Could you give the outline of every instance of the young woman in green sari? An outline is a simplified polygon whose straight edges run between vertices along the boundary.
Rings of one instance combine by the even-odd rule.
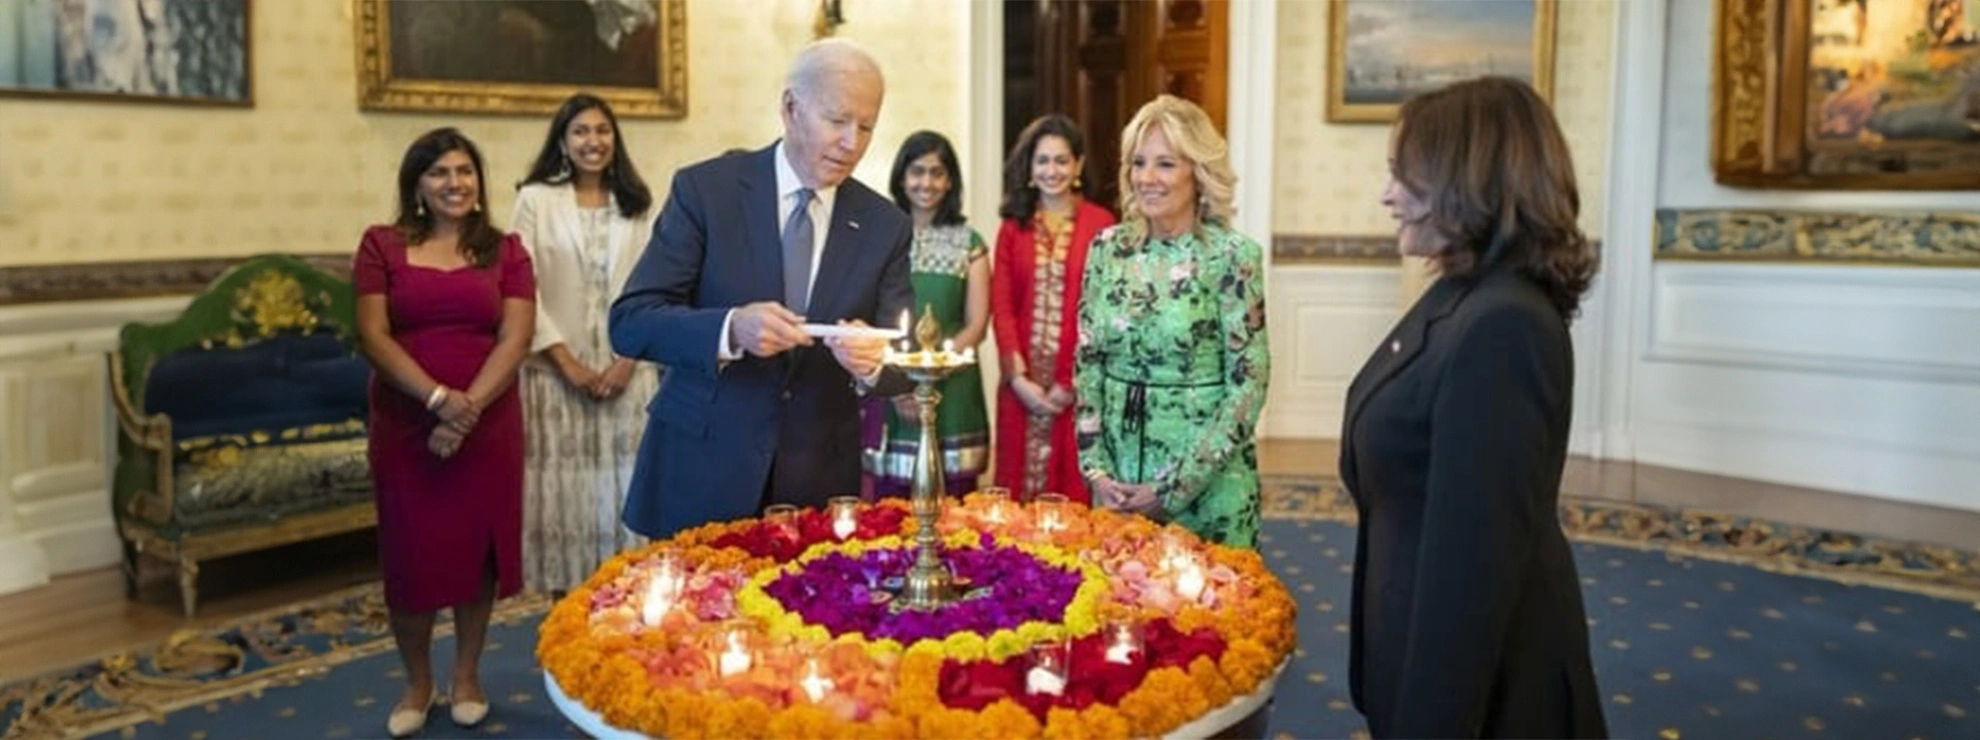
[[[989,323],[990,273],[987,247],[961,214],[962,183],[954,147],[943,135],[930,131],[919,131],[907,137],[895,161],[889,183],[894,201],[913,218],[914,232],[910,262],[917,315],[932,309],[943,337],[951,341],[955,350],[976,347],[984,338]],[[942,382],[936,421],[949,495],[961,495],[973,491],[989,460],[988,418],[980,371],[973,365]],[[920,415],[910,393],[891,399],[871,398],[865,403],[864,469],[875,496],[905,496],[910,492],[914,462],[920,451]]]

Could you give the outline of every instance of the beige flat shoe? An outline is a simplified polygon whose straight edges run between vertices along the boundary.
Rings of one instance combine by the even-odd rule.
[[[484,701],[471,701],[467,702],[454,702],[450,704],[450,713],[452,721],[458,726],[465,728],[474,727],[483,721],[489,713],[491,707]]]
[[[388,732],[392,738],[406,738],[416,734],[424,728],[433,703],[430,698],[428,703],[425,707],[416,709],[395,707],[388,717],[387,726]]]

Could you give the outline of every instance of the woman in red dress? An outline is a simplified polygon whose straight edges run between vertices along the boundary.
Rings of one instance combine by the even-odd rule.
[[[407,672],[408,686],[387,720],[392,737],[406,737],[422,729],[436,693],[429,658],[435,612],[452,606],[458,640],[450,698],[452,720],[465,727],[480,723],[489,707],[478,679],[478,664],[494,599],[520,589],[524,431],[514,381],[533,334],[535,283],[530,258],[518,239],[494,228],[487,216],[480,155],[470,140],[448,127],[424,134],[409,147],[399,168],[397,221],[366,230],[353,265],[359,337],[374,369],[370,390],[369,458],[374,478],[381,566],[391,626]]]
[[[1077,316],[1088,246],[1099,232],[1116,221],[1109,211],[1082,198],[1083,134],[1067,116],[1052,114],[1037,119],[1024,129],[1005,164],[1005,191],[992,273],[992,316],[1002,375],[996,414],[995,482],[1027,498],[1042,492],[1059,492],[1082,504],[1090,501],[1080,470],[1074,426],[1073,364],[1077,346]]]

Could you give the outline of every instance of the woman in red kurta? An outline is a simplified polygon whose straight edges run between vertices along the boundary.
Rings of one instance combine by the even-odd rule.
[[[399,174],[399,215],[396,223],[366,230],[353,264],[359,336],[374,369],[370,391],[369,458],[374,479],[384,592],[394,636],[406,666],[408,686],[386,722],[392,737],[405,737],[423,729],[435,692],[429,656],[435,612],[452,606],[458,640],[450,697],[452,720],[465,727],[480,723],[489,711],[478,677],[478,663],[494,599],[520,589],[524,430],[514,379],[533,335],[535,284],[531,260],[518,239],[489,225],[482,182],[482,161],[472,143],[451,128],[422,135],[406,152]]]
[[[1074,427],[1073,364],[1077,346],[1077,313],[1088,246],[1098,232],[1116,221],[1107,210],[1082,198],[1083,135],[1076,124],[1064,115],[1053,114],[1036,119],[1022,132],[1005,165],[1005,193],[992,273],[992,315],[1003,381],[998,394],[994,482],[1027,497],[1043,492],[1059,492],[1085,504],[1090,498],[1080,471]]]

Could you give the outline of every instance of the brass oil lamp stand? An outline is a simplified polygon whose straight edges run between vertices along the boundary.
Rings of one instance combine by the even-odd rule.
[[[912,474],[911,509],[918,525],[914,537],[918,555],[900,585],[895,604],[896,609],[929,611],[968,597],[969,583],[958,579],[945,562],[937,526],[946,496],[944,459],[938,435],[937,406],[942,396],[936,386],[952,374],[976,363],[973,348],[955,352],[946,341],[937,348],[939,327],[932,314],[932,307],[926,307],[914,327],[913,337],[918,349],[904,352],[889,346],[884,363],[900,370],[916,384],[913,396],[919,410],[920,443]]]

